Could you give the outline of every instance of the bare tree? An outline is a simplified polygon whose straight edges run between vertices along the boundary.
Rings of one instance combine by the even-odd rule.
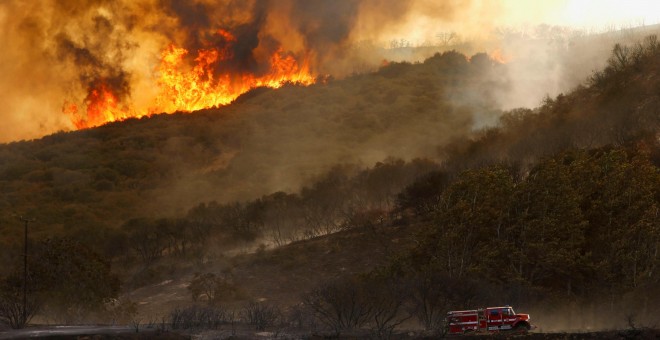
[[[370,308],[370,321],[373,334],[378,338],[390,338],[395,328],[413,316],[413,314],[404,310],[404,305],[409,301],[407,288],[403,281],[396,277],[383,277],[382,275],[368,278],[364,281],[366,297]]]
[[[448,292],[450,284],[450,280],[448,276],[432,269],[428,268],[416,272],[410,279],[408,285],[409,295],[411,303],[410,307],[410,311],[428,331],[435,331],[443,329],[445,316],[451,305],[451,292]]]
[[[442,32],[437,34],[436,33],[436,37],[442,46],[449,46],[453,41],[458,40],[458,34],[455,32]]]
[[[366,324],[370,317],[372,311],[371,307],[366,298],[361,286],[357,280],[353,279],[351,280],[339,281],[323,285],[311,291],[308,295],[304,297],[304,303],[312,310],[319,321],[331,329],[338,335],[343,331],[356,329]]]
[[[0,284],[0,321],[8,324],[11,328],[18,329],[23,328],[32,318],[37,312],[41,305],[39,299],[31,292],[25,302],[25,311],[23,310],[24,304],[20,279],[12,277],[10,277],[3,280]]]

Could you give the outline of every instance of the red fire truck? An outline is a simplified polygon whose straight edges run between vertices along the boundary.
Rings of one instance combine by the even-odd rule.
[[[523,333],[533,328],[529,322],[530,318],[529,314],[516,314],[511,306],[504,307],[491,307],[473,310],[453,311],[448,312],[446,322],[449,334],[462,334],[472,332],[488,332],[515,331]]]

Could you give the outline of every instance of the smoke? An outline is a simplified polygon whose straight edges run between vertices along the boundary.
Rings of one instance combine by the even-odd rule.
[[[629,329],[653,329],[657,327],[657,299],[654,290],[649,291],[639,288],[622,296],[613,296],[608,299],[595,297],[585,301],[573,301],[569,302],[547,301],[532,306],[528,309],[522,309],[516,311],[530,314],[532,323],[537,327],[536,332],[543,333],[576,332],[581,333]]]
[[[119,104],[136,116],[159,110],[152,108],[157,95],[157,67],[163,52],[169,44],[184,48],[189,52],[185,56],[188,65],[194,65],[198,50],[216,49],[227,55],[213,64],[215,77],[226,72],[239,79],[245,73],[259,75],[268,72],[273,54],[280,50],[299,59],[311,58],[315,73],[327,73],[331,69],[323,66],[340,52],[346,44],[360,9],[360,1],[329,2],[325,1],[175,1],[171,0],[113,1],[72,1],[40,0],[35,2],[7,1],[0,3],[0,22],[5,50],[0,56],[1,68],[0,95],[3,105],[0,142],[37,137],[54,131],[72,129],[77,120],[82,123],[87,119],[85,110],[96,92],[108,90]],[[220,30],[230,33],[231,37],[219,34]]]
[[[131,55],[137,44],[126,37],[130,33],[129,20],[118,15],[124,11],[120,5],[99,1],[46,1],[28,2],[11,1],[0,4],[2,32],[0,36],[6,48],[0,56],[3,78],[0,82],[0,95],[3,105],[2,141],[34,137],[59,130],[71,130],[71,119],[62,113],[62,107],[68,102],[83,102],[96,87],[102,82],[123,101],[131,97],[131,70],[126,66],[127,56]]]
[[[38,0],[32,1],[8,0],[0,3],[0,39],[3,43],[3,51],[0,55],[0,99],[3,106],[1,113],[0,142],[37,137],[59,130],[69,130],[89,119],[90,101],[103,91],[107,91],[109,104],[99,109],[122,111],[118,118],[162,112],[166,108],[156,105],[159,94],[159,63],[169,45],[185,49],[183,68],[194,69],[200,51],[217,50],[223,55],[211,61],[213,71],[203,76],[214,81],[225,76],[234,82],[249,74],[258,76],[272,72],[274,54],[305,64],[313,76],[330,74],[338,78],[360,70],[374,70],[388,54],[381,48],[355,50],[355,46],[366,42],[371,46],[381,46],[394,39],[404,40],[415,46],[437,43],[442,32],[458,32],[462,40],[474,42],[464,52],[483,52],[505,45],[495,33],[499,27],[554,20],[566,13],[558,10],[565,8],[576,10],[564,1],[538,3],[511,0],[493,1],[465,0],[432,1],[354,0],[333,1],[317,0],[180,0],[107,1],[103,0]],[[515,92],[505,101],[509,103],[520,94]],[[526,58],[515,48],[518,59]],[[419,60],[420,56],[413,53],[409,57]]]

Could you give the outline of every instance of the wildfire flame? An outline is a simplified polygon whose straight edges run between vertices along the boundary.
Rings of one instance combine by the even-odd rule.
[[[158,91],[154,105],[142,111],[136,110],[121,104],[117,94],[102,80],[98,81],[98,85],[90,89],[83,103],[86,108],[84,115],[76,104],[65,103],[63,110],[71,119],[74,126],[79,129],[92,127],[133,117],[139,117],[162,112],[170,113],[178,111],[189,112],[206,108],[216,107],[229,104],[239,96],[253,88],[260,87],[278,88],[287,83],[309,85],[315,83],[315,78],[311,75],[308,58],[302,58],[300,62],[291,54],[279,49],[269,57],[267,71],[257,75],[250,73],[241,73],[231,69],[220,69],[222,62],[232,58],[229,46],[237,40],[227,31],[219,30],[215,33],[222,38],[226,44],[225,48],[213,47],[197,50],[192,67],[186,59],[190,52],[184,48],[171,44],[162,51],[159,65],[156,70],[158,77],[155,81]]]
[[[498,48],[489,53],[490,58],[495,61],[499,63],[504,64],[511,62],[513,58],[509,55],[503,52],[501,49]]]
[[[271,56],[269,73],[261,76],[256,76],[252,74],[241,74],[237,75],[230,72],[222,72],[219,76],[215,75],[213,69],[219,61],[225,60],[227,56],[215,49],[199,50],[196,59],[196,65],[189,71],[185,69],[184,57],[188,54],[187,50],[171,45],[162,53],[162,61],[159,67],[160,77],[158,84],[161,90],[161,94],[157,99],[158,108],[149,110],[155,112],[191,111],[229,104],[240,95],[256,87],[265,87],[278,88],[288,82],[308,85],[314,83],[314,77],[311,76],[307,61],[300,66],[293,56],[286,54],[280,49]]]
[[[93,87],[89,92],[84,102],[86,107],[86,115],[81,115],[79,111],[78,105],[70,103],[65,103],[63,110],[70,118],[75,127],[79,129],[106,124],[104,123],[125,119],[136,115],[126,107],[120,107],[119,101],[108,85],[104,82],[99,82],[97,86]]]

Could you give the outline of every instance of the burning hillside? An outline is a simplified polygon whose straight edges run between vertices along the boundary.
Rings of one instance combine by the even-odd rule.
[[[592,15],[584,24],[621,22],[607,17],[610,12],[619,15],[623,12],[610,1],[585,11],[585,1],[550,1],[542,3],[513,0],[490,1],[374,0],[348,0],[336,1],[314,0],[140,0],[136,1],[74,0],[70,1],[48,0],[29,1],[10,0],[0,2],[0,38],[3,42],[3,52],[0,56],[0,99],[4,105],[0,135],[2,141],[37,137],[57,131],[93,127],[112,121],[164,112],[191,111],[227,104],[241,94],[255,87],[279,87],[285,83],[312,84],[318,75],[338,77],[377,70],[383,59],[395,61],[421,61],[438,52],[454,49],[467,54],[488,51],[507,60],[513,48],[517,60],[526,60],[527,52],[509,42],[530,36],[530,28],[522,23],[551,23],[575,27],[579,22],[557,18],[582,18],[584,13]],[[629,18],[658,12],[648,3],[627,7],[639,9],[626,14]],[[432,53],[416,54],[404,49],[412,46],[433,46]],[[539,60],[546,70],[550,60]],[[501,29],[512,25],[524,27],[520,29]]]
[[[629,306],[640,306],[640,321],[658,315],[658,232],[660,97],[660,44],[653,34],[631,44],[611,44],[613,52],[600,55],[604,68],[588,57],[611,36],[597,35],[569,40],[512,37],[512,45],[482,47],[470,54],[448,48],[420,62],[391,58],[378,69],[311,86],[282,86],[289,83],[314,84],[316,75],[348,73],[363,61],[367,70],[374,47],[352,47],[358,34],[396,26],[409,18],[409,9],[426,10],[455,23],[459,1],[321,0],[206,1],[202,0],[79,1],[39,0],[32,2],[0,1],[0,35],[11,43],[0,63],[0,99],[6,100],[0,136],[9,139],[27,126],[78,128],[85,130],[56,133],[38,140],[0,144],[0,261],[0,305],[17,306],[28,286],[45,320],[101,323],[77,318],[82,315],[113,321],[118,310],[139,308],[166,295],[134,294],[133,289],[150,285],[165,288],[196,303],[205,303],[195,291],[206,282],[235,293],[206,302],[235,302],[238,309],[260,300],[294,313],[282,322],[291,325],[303,314],[313,318],[300,327],[321,331],[322,311],[310,309],[325,304],[320,281],[344,296],[364,296],[361,309],[374,311],[392,301],[390,331],[408,320],[416,328],[438,329],[445,310],[465,307],[467,300],[482,305],[570,306],[566,315],[589,314],[608,308],[627,314]],[[23,226],[14,215],[30,216],[30,254],[22,254]],[[226,104],[237,98],[232,105],[204,110],[193,115],[156,115],[148,119],[130,119],[160,112],[189,111]],[[367,321],[334,331],[366,330],[381,323],[377,312]],[[130,301],[106,312],[104,302],[119,297],[119,281]],[[434,316],[425,315],[427,287],[441,287],[434,299]],[[403,55],[416,49],[399,39],[387,52]],[[548,92],[540,107],[503,110],[506,105],[537,101]],[[19,276],[21,259],[30,260],[30,283]],[[255,256],[242,263],[232,252],[257,248]],[[624,315],[609,314],[608,326],[622,320]],[[168,309],[154,303],[146,308],[166,314]],[[570,79],[579,77],[581,86],[569,91]],[[270,253],[266,246],[293,245]],[[382,330],[371,328],[374,337],[383,337]]]
[[[286,83],[310,84],[315,81],[310,69],[311,48],[305,44],[294,50],[268,31],[268,20],[273,20],[267,3],[254,3],[239,14],[213,16],[220,6],[235,10],[239,7],[231,3],[221,5],[189,2],[155,3],[153,9],[174,22],[173,35],[157,55],[159,59],[144,81],[151,84],[154,90],[149,102],[142,106],[136,106],[130,98],[136,94],[131,87],[131,77],[135,77],[137,72],[130,74],[125,71],[127,64],[121,60],[121,54],[108,59],[106,48],[95,48],[86,42],[86,35],[80,43],[70,36],[63,36],[58,47],[62,55],[68,56],[75,66],[84,66],[78,76],[82,87],[86,88],[87,94],[82,101],[74,99],[64,105],[63,110],[76,128],[85,128],[131,117],[139,117],[156,113],[182,111],[186,112],[228,104],[241,94],[255,87],[277,88]],[[103,15],[104,3],[86,9],[100,12],[93,17],[96,26],[104,26],[110,36],[120,27],[128,29],[126,20],[118,20],[112,15]],[[152,26],[140,28],[164,33]],[[123,37],[117,37],[117,43],[126,44]],[[139,42],[134,46],[125,47],[130,51],[139,47]]]
[[[188,112],[228,104],[240,95],[253,88],[260,87],[278,88],[286,83],[295,83],[308,85],[314,83],[314,78],[310,73],[307,57],[302,57],[302,63],[291,53],[284,52],[279,46],[266,60],[257,62],[257,68],[264,70],[259,72],[243,71],[232,66],[235,56],[232,49],[237,40],[231,33],[219,29],[214,35],[219,38],[220,46],[211,45],[192,54],[186,49],[170,44],[162,53],[162,57],[157,70],[157,96],[153,105],[146,109],[137,110],[121,103],[118,95],[105,79],[95,80],[82,104],[84,111],[77,104],[66,104],[62,111],[69,116],[77,129],[101,125],[105,123],[133,117],[140,117],[154,113],[183,111]]]
[[[53,106],[60,106],[60,124],[83,128],[97,126],[107,122],[165,112],[190,111],[227,104],[243,93],[255,87],[279,87],[286,83],[312,84],[315,80],[315,75],[325,71],[326,60],[335,60],[349,41],[349,35],[363,4],[354,0],[340,2],[288,0],[284,1],[215,1],[193,0],[182,1],[152,0],[107,2],[94,0],[68,1],[42,0],[26,4],[15,0],[0,4],[0,22],[12,47],[2,61],[19,60],[25,61],[2,69],[15,80],[12,88],[5,92],[17,92],[23,97],[34,97]],[[44,89],[38,93],[26,93],[39,87]]]

